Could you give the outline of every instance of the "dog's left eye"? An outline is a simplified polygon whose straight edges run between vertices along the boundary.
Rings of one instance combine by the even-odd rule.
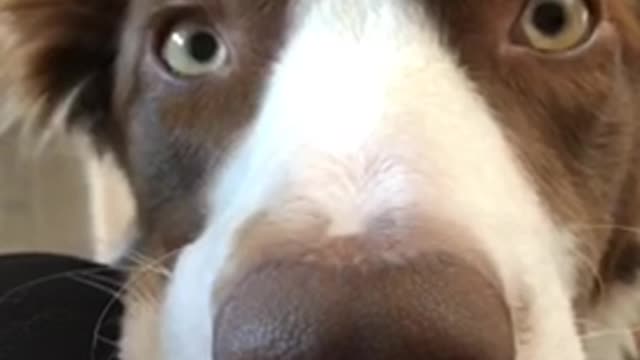
[[[578,46],[588,39],[593,27],[593,14],[586,0],[529,0],[521,19],[521,25],[525,39],[529,46],[539,51],[548,52],[555,52],[569,50]]]
[[[213,72],[220,69],[226,63],[227,52],[224,45],[214,31],[207,27],[190,24],[179,24],[171,30],[162,45],[161,54],[164,61],[173,73],[183,76],[195,76],[202,75]]]

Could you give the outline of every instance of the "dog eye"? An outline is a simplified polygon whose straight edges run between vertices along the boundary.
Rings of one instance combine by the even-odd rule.
[[[592,27],[592,13],[585,0],[530,0],[525,10],[522,22],[522,29],[529,46],[543,52],[555,52],[569,50],[579,45],[587,39]]]
[[[189,24],[179,24],[171,30],[162,45],[162,58],[171,71],[182,76],[198,76],[213,72],[220,69],[225,63],[227,55],[226,49],[214,31],[208,27]]]

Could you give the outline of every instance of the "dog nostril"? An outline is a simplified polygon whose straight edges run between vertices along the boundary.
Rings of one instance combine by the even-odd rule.
[[[217,313],[214,358],[218,360],[373,359],[488,360],[514,360],[514,339],[508,309],[499,290],[475,269],[457,258],[445,255],[425,258],[410,265],[379,267],[366,270],[353,268],[333,268],[310,264],[279,263],[270,265],[253,272],[233,289]]]

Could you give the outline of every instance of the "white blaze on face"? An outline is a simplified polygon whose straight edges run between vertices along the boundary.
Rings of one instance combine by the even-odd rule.
[[[423,213],[451,220],[469,228],[495,265],[505,285],[509,301],[515,304],[523,289],[531,291],[526,295],[531,301],[531,333],[519,349],[518,360],[583,359],[570,310],[573,276],[568,254],[572,239],[555,229],[502,134],[498,122],[457,63],[452,53],[440,42],[441,30],[436,28],[421,8],[409,1],[343,0],[301,1],[294,16],[295,26],[266,87],[261,107],[248,133],[211,184],[210,205],[214,211],[202,236],[180,256],[168,291],[163,317],[166,360],[210,360],[217,301],[211,295],[237,241],[234,233],[253,215],[264,210],[280,212],[279,216],[287,219],[287,204],[292,199],[301,199],[333,221],[330,232],[359,232],[367,221],[379,211],[418,208]]]

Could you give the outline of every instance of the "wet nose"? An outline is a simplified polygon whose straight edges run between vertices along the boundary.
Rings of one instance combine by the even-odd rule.
[[[361,359],[384,360],[417,359],[442,360],[514,360],[514,340],[509,312],[498,285],[484,272],[452,254],[437,253],[404,264],[384,265],[368,268],[353,266],[340,267],[309,263],[283,262],[272,263],[252,272],[234,286],[219,309],[215,322],[214,360],[348,360]]]

